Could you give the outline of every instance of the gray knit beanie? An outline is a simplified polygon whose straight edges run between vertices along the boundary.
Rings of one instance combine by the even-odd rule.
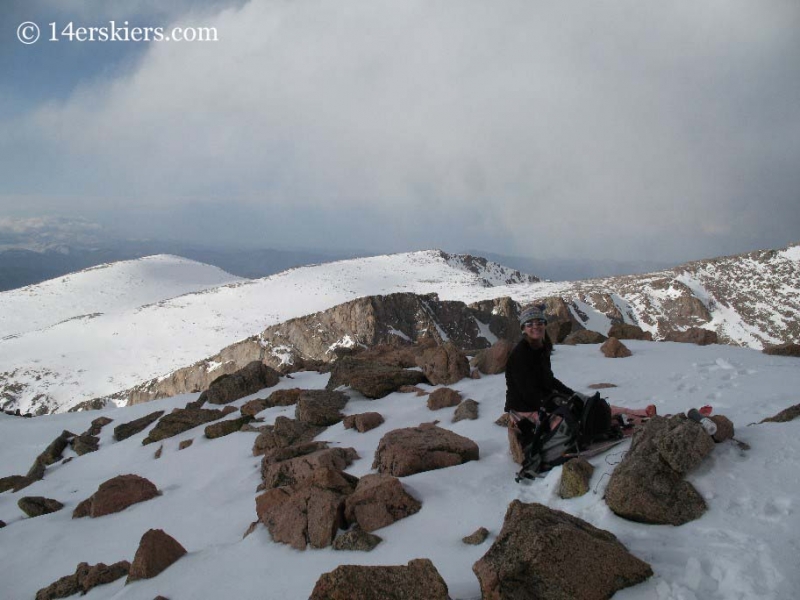
[[[535,305],[524,309],[519,318],[520,326],[522,328],[526,322],[533,320],[542,320],[547,322],[547,318],[544,311],[546,307],[543,305]]]

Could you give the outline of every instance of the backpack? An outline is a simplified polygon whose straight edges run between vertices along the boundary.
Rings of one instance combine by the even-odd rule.
[[[516,478],[518,482],[524,478],[533,478],[538,473],[559,465],[596,442],[620,438],[622,434],[618,426],[612,421],[610,404],[597,393],[585,400],[577,396],[567,398],[562,396],[556,402],[557,408],[550,413],[540,408],[536,424],[525,418],[517,424],[521,432],[524,457],[522,466]]]

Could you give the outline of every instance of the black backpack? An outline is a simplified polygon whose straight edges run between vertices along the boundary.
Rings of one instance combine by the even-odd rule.
[[[600,393],[596,392],[584,402],[580,412],[580,426],[577,440],[578,446],[582,450],[597,442],[621,438],[622,434],[619,426],[612,418],[610,405],[605,399],[601,398]]]

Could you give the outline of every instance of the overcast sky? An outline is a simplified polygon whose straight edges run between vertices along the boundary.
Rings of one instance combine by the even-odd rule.
[[[436,247],[456,252],[469,248],[533,257],[680,261],[782,246],[800,240],[800,3],[795,0],[620,1],[458,0],[250,0],[161,1],[5,0],[0,15],[0,226],[42,217],[76,217],[124,235],[278,247],[357,248],[383,253]],[[134,26],[216,28],[217,42],[72,42],[61,34],[65,27],[109,27],[109,20]],[[28,20],[40,26],[41,39],[27,46],[17,39],[18,26]]]

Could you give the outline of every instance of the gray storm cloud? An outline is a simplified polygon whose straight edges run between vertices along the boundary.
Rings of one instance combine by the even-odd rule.
[[[150,45],[134,69],[84,85],[66,102],[36,107],[20,121],[0,123],[0,131],[29,153],[48,158],[26,190],[54,202],[67,192],[77,208],[188,206],[199,200],[259,209],[349,211],[356,215],[391,218],[396,235],[413,231],[427,214],[427,227],[471,223],[472,245],[482,237],[504,238],[518,251],[590,252],[605,235],[615,234],[610,254],[685,251],[688,243],[729,238],[756,243],[768,231],[799,232],[797,160],[800,156],[799,10],[794,2],[739,3],[573,2],[381,1],[253,2],[206,16],[181,15],[175,22],[217,28],[219,42]],[[764,214],[769,205],[785,217]]]

